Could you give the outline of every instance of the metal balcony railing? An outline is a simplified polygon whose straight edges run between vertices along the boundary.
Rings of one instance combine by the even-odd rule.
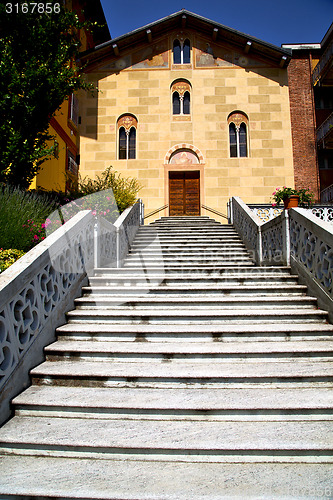
[[[323,141],[330,131],[333,131],[333,113],[331,113],[327,119],[323,122],[317,130],[317,142],[319,142]]]
[[[312,77],[313,79],[313,85],[316,85],[320,79],[320,77],[324,69],[329,62],[333,57],[333,41],[332,41],[320,59],[318,63],[315,67],[313,71]]]

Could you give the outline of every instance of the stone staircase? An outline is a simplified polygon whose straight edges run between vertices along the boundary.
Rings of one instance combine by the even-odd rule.
[[[15,416],[0,431],[0,498],[88,498],[130,500],[256,498],[333,498],[332,433],[333,394],[332,345],[333,325],[329,324],[327,313],[317,308],[316,299],[306,295],[306,290],[287,267],[256,267],[233,228],[206,217],[169,217],[140,228],[123,267],[97,269],[82,297],[76,300],[76,309],[68,313],[68,323],[57,329],[57,341],[46,348],[46,361],[31,371],[32,386],[14,400]]]

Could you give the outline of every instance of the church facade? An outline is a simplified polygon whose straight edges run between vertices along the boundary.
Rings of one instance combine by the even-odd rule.
[[[297,87],[290,89],[288,70],[292,57],[290,50],[272,45],[186,11],[182,11],[101,45],[83,54],[82,61],[86,64],[87,78],[99,88],[95,95],[80,96],[80,175],[94,178],[110,165],[123,176],[137,178],[142,186],[140,196],[145,203],[146,213],[163,208],[158,215],[197,215],[206,213],[206,207],[226,214],[226,204],[231,196],[239,196],[247,203],[270,203],[273,190],[282,186],[310,187],[319,198],[318,171],[314,143],[307,153],[308,166],[302,175],[302,162],[295,161],[292,128],[292,93]]]

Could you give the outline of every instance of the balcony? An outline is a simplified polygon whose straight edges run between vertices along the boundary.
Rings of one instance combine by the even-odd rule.
[[[327,119],[323,122],[317,130],[317,144],[321,144],[323,148],[328,149],[333,149],[333,113],[331,113]]]
[[[312,77],[314,86],[320,83],[322,85],[326,85],[330,86],[333,85],[333,40],[327,48],[320,59],[318,63],[314,68]]]

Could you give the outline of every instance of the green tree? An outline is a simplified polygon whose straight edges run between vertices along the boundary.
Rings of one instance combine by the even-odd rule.
[[[53,155],[55,149],[46,144],[51,138],[48,131],[50,119],[72,92],[80,89],[93,90],[92,85],[85,82],[83,71],[77,62],[81,45],[76,34],[80,28],[90,29],[93,25],[80,21],[77,14],[66,10],[61,0],[40,4],[28,3],[23,0],[14,1],[0,4],[0,178],[0,182],[16,185],[24,188],[28,187],[44,161]],[[45,13],[47,4],[51,12]],[[34,5],[45,7],[33,8]]]

